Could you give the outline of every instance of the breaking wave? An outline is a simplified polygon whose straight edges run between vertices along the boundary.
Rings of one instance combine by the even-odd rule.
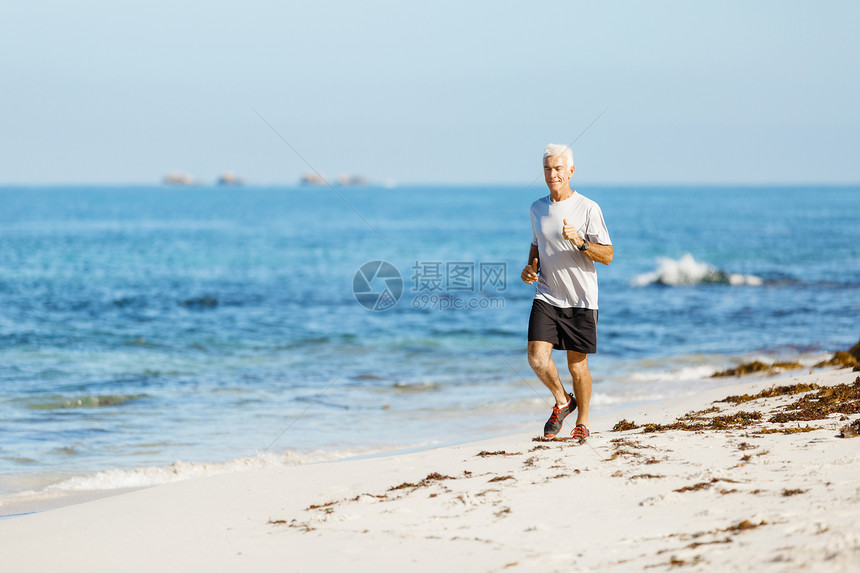
[[[46,487],[44,491],[63,492],[108,490],[146,487],[201,477],[254,470],[316,463],[375,453],[375,449],[346,451],[324,451],[320,450],[306,454],[290,452],[280,454],[270,453],[261,453],[224,462],[214,463],[177,461],[168,466],[151,466],[132,469],[112,469],[91,474],[73,477]]]
[[[662,257],[657,259],[658,266],[655,271],[639,275],[632,281],[632,285],[638,287],[656,284],[671,286],[680,286],[704,284],[725,284],[735,286],[759,286],[763,285],[763,279],[755,275],[747,275],[727,272],[716,268],[704,262],[696,261],[692,255],[688,253],[676,260]]]

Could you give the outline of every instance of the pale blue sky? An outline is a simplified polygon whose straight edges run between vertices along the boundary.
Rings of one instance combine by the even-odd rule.
[[[258,111],[317,169],[332,178],[344,172],[403,183],[525,183],[540,175],[540,153],[546,142],[571,142],[602,110],[609,109],[574,146],[579,183],[859,182],[860,4],[852,0],[825,2],[766,1],[532,2],[262,2],[148,0],[143,2],[3,0],[0,4],[0,183],[155,183],[167,172],[179,169],[207,182],[228,169],[256,184],[293,183],[308,167],[256,116]]]

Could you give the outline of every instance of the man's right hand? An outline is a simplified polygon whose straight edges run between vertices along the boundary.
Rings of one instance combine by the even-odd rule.
[[[521,274],[521,280],[527,284],[532,284],[538,280],[538,260],[539,259],[535,258],[532,264],[526,266],[523,270]]]

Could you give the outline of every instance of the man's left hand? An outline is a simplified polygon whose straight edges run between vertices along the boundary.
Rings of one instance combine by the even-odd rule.
[[[575,226],[569,224],[565,218],[563,221],[564,224],[562,232],[562,235],[564,239],[572,241],[577,248],[581,247],[584,241],[578,234],[578,232]]]

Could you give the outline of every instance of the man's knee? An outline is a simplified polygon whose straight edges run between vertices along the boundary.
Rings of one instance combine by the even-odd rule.
[[[568,367],[570,374],[574,377],[588,373],[588,355],[586,354],[574,352],[568,352]]]
[[[551,345],[548,350],[541,345],[530,343],[528,349],[528,361],[533,370],[538,371],[543,371],[548,367],[551,355]]]
[[[543,370],[547,367],[548,361],[547,357],[543,355],[538,353],[534,353],[530,352],[528,355],[529,364],[533,370],[539,371]]]

